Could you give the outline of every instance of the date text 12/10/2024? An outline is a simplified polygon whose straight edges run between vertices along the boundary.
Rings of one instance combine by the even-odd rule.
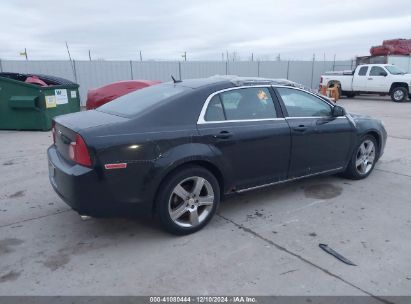
[[[152,303],[257,303],[256,297],[242,296],[185,296],[160,296],[156,297],[150,297],[149,302]]]

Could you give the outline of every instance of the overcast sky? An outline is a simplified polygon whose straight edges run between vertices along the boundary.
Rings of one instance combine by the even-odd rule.
[[[368,55],[371,46],[381,44],[383,39],[402,38],[411,38],[411,9],[410,0],[358,0],[354,1],[290,0],[277,1],[253,0],[178,0],[168,1],[146,0],[132,1],[82,0],[52,0],[3,0],[0,7],[0,59],[24,59],[18,54],[27,48],[29,59],[68,59],[64,41],[68,41],[73,59],[88,60],[88,49],[93,59],[120,60],[138,60],[141,49],[144,60],[182,60],[181,54],[187,51],[187,60],[222,60],[222,53],[236,52],[241,60],[249,59],[252,53],[258,59],[275,59],[279,53],[282,59],[311,59],[314,52],[319,59],[332,59],[335,53],[338,59],[349,59],[359,55]]]

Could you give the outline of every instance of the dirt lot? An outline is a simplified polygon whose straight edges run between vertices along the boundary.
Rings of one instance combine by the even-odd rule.
[[[335,176],[314,178],[234,197],[224,202],[214,220],[203,230],[195,234],[183,237],[170,236],[149,222],[114,219],[109,220],[95,219],[83,221],[61,201],[49,185],[46,152],[51,141],[50,132],[26,132],[0,131],[0,295],[133,295],[194,294],[213,295],[217,294],[244,295],[411,295],[411,103],[395,104],[387,98],[373,97],[362,97],[351,100],[344,99],[339,103],[352,112],[369,114],[384,120],[389,134],[385,154],[370,177],[361,181],[350,181]],[[356,263],[357,267],[345,265],[319,248],[318,243],[326,243]]]

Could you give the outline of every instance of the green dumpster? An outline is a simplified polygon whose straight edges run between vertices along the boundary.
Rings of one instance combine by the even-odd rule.
[[[68,80],[52,76],[14,73],[0,73],[0,129],[17,130],[50,130],[53,117],[64,114],[80,111],[79,85]]]

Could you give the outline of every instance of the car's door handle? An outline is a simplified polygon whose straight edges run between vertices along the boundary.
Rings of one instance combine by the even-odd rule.
[[[300,125],[298,126],[293,128],[294,131],[301,132],[305,132],[307,129],[308,128],[304,125]]]
[[[227,139],[233,136],[233,133],[232,133],[228,131],[221,131],[219,134],[213,135],[214,138],[219,139]]]

